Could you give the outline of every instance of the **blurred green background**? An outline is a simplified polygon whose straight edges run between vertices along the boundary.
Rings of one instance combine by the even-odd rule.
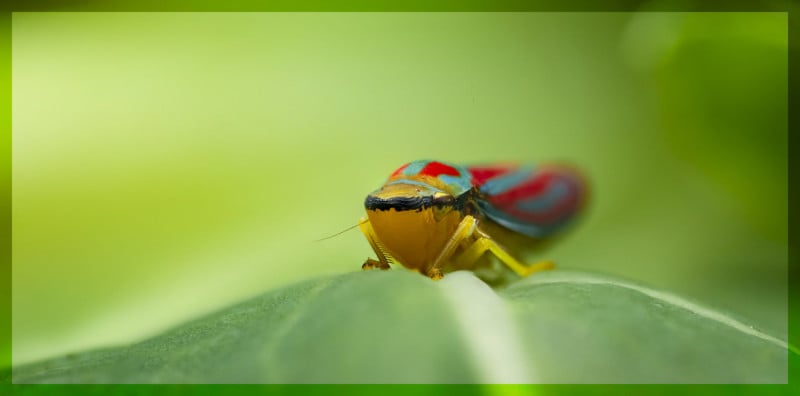
[[[13,22],[13,360],[15,364],[89,348],[142,339],[188,319],[276,287],[311,277],[357,270],[372,250],[356,229],[322,242],[314,241],[354,225],[363,212],[363,200],[393,169],[411,159],[429,158],[461,163],[568,160],[585,170],[593,186],[593,202],[580,225],[544,255],[563,267],[608,273],[667,290],[723,311],[785,340],[787,327],[787,17],[781,13],[329,13],[145,13],[14,13]]]

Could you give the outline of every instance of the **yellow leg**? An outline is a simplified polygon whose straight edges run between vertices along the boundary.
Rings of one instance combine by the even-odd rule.
[[[549,261],[542,261],[529,265],[525,265],[517,260],[509,254],[493,240],[487,235],[481,233],[477,240],[457,258],[457,262],[464,268],[468,268],[479,259],[488,250],[500,260],[505,265],[521,277],[525,277],[540,271],[553,269],[555,266],[553,262]]]
[[[428,268],[426,272],[426,275],[435,280],[441,279],[443,276],[441,268],[452,256],[455,251],[467,238],[471,237],[475,229],[477,222],[473,216],[467,215],[461,221],[456,230],[450,238],[445,246],[434,261]]]
[[[367,258],[362,267],[363,270],[376,269],[381,269],[386,270],[390,269],[389,258],[380,247],[378,243],[373,229],[368,219],[365,217],[360,219],[359,223],[359,227],[371,246],[373,250],[378,258],[378,260]]]

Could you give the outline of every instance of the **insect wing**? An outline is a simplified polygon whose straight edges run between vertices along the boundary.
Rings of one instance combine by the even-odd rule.
[[[544,238],[556,232],[568,224],[582,208],[586,200],[588,191],[585,180],[578,171],[570,167],[561,165],[523,166],[502,164],[498,165],[469,167],[473,182],[482,193],[482,197],[478,202],[480,209],[488,218],[513,231],[535,238]]]

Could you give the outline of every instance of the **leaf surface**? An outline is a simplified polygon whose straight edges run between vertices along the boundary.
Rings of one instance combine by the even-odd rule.
[[[786,343],[725,315],[663,292],[620,280],[592,274],[559,270],[535,275],[496,292],[466,271],[454,273],[437,282],[404,270],[360,272],[312,280],[270,292],[177,327],[154,338],[126,346],[75,354],[15,368],[11,376],[14,383],[535,383],[740,383],[782,383],[787,382],[788,352]]]

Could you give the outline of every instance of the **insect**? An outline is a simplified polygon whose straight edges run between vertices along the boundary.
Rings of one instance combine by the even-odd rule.
[[[382,187],[367,195],[365,202],[366,216],[360,220],[359,226],[377,256],[377,260],[369,258],[362,264],[363,269],[388,269],[394,261],[436,280],[441,279],[446,273],[458,270],[470,270],[489,284],[498,285],[554,267],[551,261],[541,261],[527,266],[517,258],[539,249],[553,240],[554,236],[572,221],[585,205],[588,191],[586,181],[576,169],[563,165],[528,166],[512,164],[481,166],[464,166],[429,160],[418,160],[404,165],[394,171]]]

